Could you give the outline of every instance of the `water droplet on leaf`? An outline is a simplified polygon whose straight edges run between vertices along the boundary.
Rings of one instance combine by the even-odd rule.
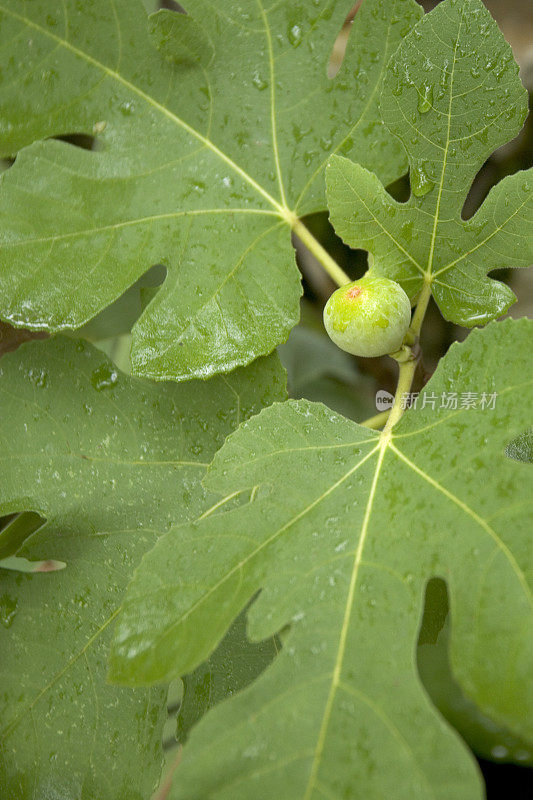
[[[262,91],[268,87],[268,82],[256,71],[253,76],[252,80],[252,84],[260,91]]]
[[[97,391],[101,391],[110,388],[116,384],[118,380],[118,371],[107,364],[103,364],[92,372],[90,381],[92,386]]]
[[[433,85],[425,83],[419,91],[418,104],[418,111],[422,114],[427,113],[431,109],[433,101]]]
[[[302,37],[302,31],[299,25],[294,24],[289,28],[288,37],[290,43],[293,47],[297,47],[301,43]]]
[[[425,169],[422,165],[413,168],[410,173],[410,180],[412,192],[416,197],[423,197],[433,190],[435,184],[428,176]]]
[[[4,627],[8,628],[12,625],[17,612],[18,600],[5,593],[4,595],[0,596],[0,622]]]

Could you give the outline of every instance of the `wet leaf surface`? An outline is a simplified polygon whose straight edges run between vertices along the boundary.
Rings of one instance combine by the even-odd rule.
[[[251,687],[208,713],[192,733],[175,780],[173,798],[305,798],[359,796],[370,798],[462,800],[484,796],[476,767],[468,750],[431,704],[419,678],[414,658],[427,580],[440,575],[447,581],[451,611],[451,669],[464,692],[488,717],[526,741],[533,740],[529,686],[532,620],[529,467],[504,456],[508,439],[523,429],[530,412],[522,400],[531,383],[530,321],[504,321],[472,333],[463,345],[453,345],[424,390],[436,399],[406,413],[389,439],[345,419],[321,405],[298,400],[274,405],[241,426],[215,457],[205,484],[223,499],[258,486],[249,502],[230,510],[221,509],[196,524],[179,526],[167,533],[143,559],[131,583],[116,631],[111,658],[111,677],[136,686],[192,670],[209,656],[233,620],[259,589],[261,593],[248,612],[248,635],[257,642],[290,624],[280,655]],[[475,406],[439,407],[442,395],[479,392]],[[481,392],[497,393],[494,409],[483,404]]]
[[[378,121],[377,98],[388,58],[422,12],[415,0],[368,0],[357,16],[343,67],[333,82],[326,75],[331,48],[346,13],[346,2],[277,2],[268,6],[254,0],[213,5],[205,0],[189,0],[190,17],[163,10],[148,20],[142,8],[126,0],[81,3],[35,2],[23,6],[16,0],[4,0],[0,7],[3,36],[2,147],[5,154],[19,153],[14,166],[3,175],[0,199],[2,270],[0,277],[0,314],[14,324],[54,331],[80,326],[116,299],[154,263],[164,263],[169,275],[133,329],[133,372],[157,379],[203,377],[245,364],[283,342],[298,318],[300,283],[289,231],[296,217],[325,209],[324,170],[331,153],[355,154],[387,183],[406,170],[400,147]],[[97,148],[91,153],[62,141],[41,139],[74,132],[95,135]]]
[[[0,365],[0,399],[2,418],[10,420],[9,440],[4,443],[0,465],[0,513],[26,509],[37,511],[48,520],[18,551],[18,557],[35,561],[52,556],[67,564],[61,572],[33,575],[0,570],[0,782],[3,800],[25,800],[51,796],[79,800],[146,800],[155,786],[161,766],[161,733],[166,711],[166,688],[132,691],[106,684],[107,658],[112,628],[124,591],[138,560],[173,523],[197,518],[218,498],[200,485],[210,459],[239,421],[274,400],[284,398],[284,372],[274,355],[228,376],[184,385],[158,384],[124,376],[95,348],[60,337],[41,343],[32,343],[3,358]]]
[[[520,131],[528,112],[527,93],[521,84],[512,52],[481,0],[445,0],[415,26],[392,58],[381,95],[380,108],[384,124],[401,140],[409,160],[411,196],[407,203],[398,203],[389,196],[379,179],[361,165],[336,157],[331,160],[328,172],[328,203],[336,232],[350,245],[371,251],[376,272],[399,281],[411,298],[415,298],[426,280],[431,286],[432,293],[445,319],[472,328],[504,313],[516,299],[512,291],[500,282],[487,277],[487,272],[504,267],[529,267],[533,261],[533,170],[521,171],[502,180],[491,192],[477,213],[465,222],[460,215],[475,175],[494,150],[514,137]]]

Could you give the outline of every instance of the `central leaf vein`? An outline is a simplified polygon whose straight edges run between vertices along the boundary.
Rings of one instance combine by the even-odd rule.
[[[326,703],[307,788],[303,800],[310,800],[312,793],[315,788],[336,693],[340,685],[346,647],[358,578],[371,515],[378,481],[385,453],[389,442],[385,439],[374,450],[371,454],[379,449],[379,454],[369,494],[354,560],[337,653],[330,689]]]

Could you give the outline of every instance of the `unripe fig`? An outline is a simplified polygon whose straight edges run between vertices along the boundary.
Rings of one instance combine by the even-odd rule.
[[[324,324],[329,337],[343,350],[356,356],[371,357],[380,356],[397,351],[401,346],[411,321],[411,305],[408,297],[399,284],[388,278],[367,276],[337,289],[329,298],[324,309]]]

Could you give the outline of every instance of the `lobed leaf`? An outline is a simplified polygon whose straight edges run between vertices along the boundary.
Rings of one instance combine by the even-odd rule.
[[[218,499],[200,485],[208,463],[227,435],[247,416],[284,395],[284,373],[276,357],[265,358],[229,376],[184,385],[151,383],[121,375],[101,353],[80,342],[59,338],[24,346],[0,361],[0,408],[10,427],[3,427],[0,469],[0,514],[23,509],[35,510],[48,521],[17,549],[19,558],[38,560],[52,556],[67,564],[60,573],[31,576],[2,571],[0,593],[0,783],[2,800],[60,797],[70,800],[145,800],[153,789],[161,768],[161,732],[166,716],[166,689],[130,691],[106,684],[107,658],[112,628],[126,586],[139,559],[171,525],[200,516]]]
[[[156,379],[205,377],[249,362],[284,341],[297,320],[300,280],[291,243],[291,228],[299,229],[298,217],[325,208],[324,169],[333,152],[355,153],[387,183],[405,170],[403,154],[377,119],[377,98],[389,56],[422,12],[415,0],[367,0],[356,18],[349,52],[335,81],[327,79],[328,56],[349,6],[341,0],[284,0],[268,5],[252,0],[213,5],[205,0],[189,0],[190,17],[163,11],[150,18],[150,35],[143,7],[130,0],[78,2],[3,0],[0,15],[4,45],[1,62],[4,80],[0,108],[3,153],[18,156],[13,167],[1,176],[0,204],[2,269],[0,276],[0,315],[14,324],[56,331],[79,327],[118,297],[154,263],[165,264],[168,278],[133,328],[133,372]],[[97,148],[90,153],[59,140],[37,140],[75,132],[95,136]]]
[[[530,690],[532,601],[528,514],[529,467],[505,457],[505,444],[524,428],[531,414],[522,397],[531,383],[531,321],[506,321],[472,333],[465,343],[452,347],[425,388],[427,403],[407,412],[391,434],[380,435],[336,415],[322,405],[297,400],[274,405],[241,426],[216,455],[205,484],[223,498],[259,486],[246,504],[170,530],[144,557],[129,588],[115,634],[110,664],[112,678],[132,685],[151,684],[193,669],[210,655],[232,621],[260,589],[261,593],[248,612],[248,636],[256,642],[290,625],[280,656],[250,688],[208,713],[192,733],[175,781],[172,798],[291,798],[346,797],[460,800],[483,797],[478,774],[468,750],[431,704],[419,680],[414,656],[427,581],[438,575],[446,580],[451,601],[451,666],[464,691],[484,713],[523,739],[533,739]],[[462,393],[478,393],[474,403],[460,405]],[[457,409],[445,407],[452,392],[460,394]],[[494,409],[487,406],[482,392],[493,395]]]
[[[516,299],[511,289],[486,275],[489,271],[504,267],[529,267],[533,261],[533,170],[519,172],[500,181],[472,219],[464,220],[461,215],[465,199],[476,173],[494,150],[518,134],[528,112],[527,92],[521,84],[511,50],[481,0],[445,0],[417,23],[392,57],[383,86],[380,108],[384,124],[401,142],[409,160],[411,196],[406,203],[395,202],[385,190],[378,177],[360,165],[338,157],[332,158],[328,169],[328,204],[336,231],[348,244],[371,251],[374,271],[398,281],[413,300],[427,283],[445,319],[470,328],[503,314]]]

